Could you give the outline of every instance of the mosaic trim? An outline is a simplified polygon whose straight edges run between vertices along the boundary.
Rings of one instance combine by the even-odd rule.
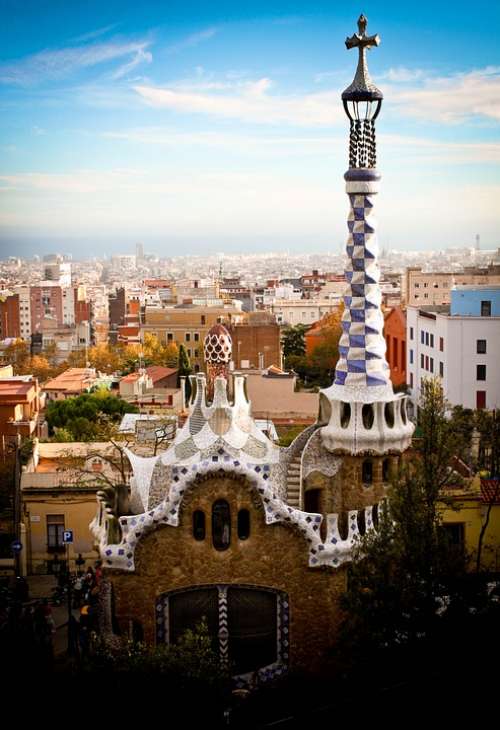
[[[180,508],[184,494],[189,487],[193,486],[198,477],[215,476],[226,477],[236,476],[245,477],[248,487],[256,491],[260,497],[264,511],[266,524],[282,523],[298,530],[309,545],[308,563],[310,567],[328,566],[336,568],[351,560],[351,552],[357,536],[357,510],[349,512],[349,534],[343,541],[339,534],[331,532],[330,525],[337,515],[327,515],[328,532],[325,541],[321,541],[320,528],[323,518],[321,514],[305,512],[291,507],[276,496],[270,484],[271,468],[269,464],[249,464],[233,459],[223,452],[209,460],[189,466],[173,467],[172,472],[172,483],[168,497],[155,508],[136,516],[123,516],[119,518],[123,538],[119,544],[107,544],[107,515],[101,527],[94,521],[91,526],[98,543],[104,567],[131,572],[135,570],[134,556],[136,547],[141,539],[160,525],[178,526]]]
[[[156,605],[156,644],[170,643],[170,629],[169,600],[171,596],[203,588],[211,588],[216,587],[218,591],[218,629],[219,651],[222,665],[228,666],[230,660],[229,651],[228,599],[228,588],[239,588],[271,592],[276,596],[277,660],[271,664],[250,672],[233,676],[233,680],[237,688],[251,688],[257,683],[267,682],[287,672],[289,664],[290,638],[289,632],[290,610],[288,595],[284,592],[265,586],[239,583],[235,584],[200,584],[166,592],[157,598]]]

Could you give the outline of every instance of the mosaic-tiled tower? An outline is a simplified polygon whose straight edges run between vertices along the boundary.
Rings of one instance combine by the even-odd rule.
[[[383,96],[369,76],[366,59],[366,51],[380,44],[379,35],[370,36],[366,34],[367,20],[362,14],[358,21],[358,32],[346,40],[347,49],[357,47],[360,53],[354,81],[342,94],[343,106],[350,121],[349,168],[344,176],[350,203],[348,222],[349,233],[346,250],[348,258],[345,273],[347,286],[344,298],[345,308],[342,320],[342,333],[339,344],[339,357],[333,385],[321,392],[321,407],[323,422],[329,421],[322,429],[323,444],[330,451],[351,453],[401,451],[409,445],[413,428],[407,417],[405,396],[394,395],[388,363],[385,358],[386,345],[383,333],[384,320],[381,308],[380,273],[377,261],[378,248],[374,210],[374,197],[379,191],[380,175],[376,169],[376,148],[375,121],[380,112]]]

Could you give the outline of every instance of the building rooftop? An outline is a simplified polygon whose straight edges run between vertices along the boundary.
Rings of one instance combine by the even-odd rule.
[[[64,390],[70,392],[81,390],[86,382],[93,382],[96,378],[95,370],[87,368],[70,368],[47,382],[44,387],[44,390]]]

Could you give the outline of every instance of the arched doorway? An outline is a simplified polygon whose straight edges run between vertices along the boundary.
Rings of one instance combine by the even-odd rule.
[[[222,661],[229,666],[232,674],[243,683],[258,671],[260,679],[269,679],[287,670],[289,654],[288,619],[288,596],[283,592],[258,586],[226,584],[199,586],[169,592],[157,598],[157,643],[176,643],[186,630],[195,628],[204,618],[215,650],[219,652]]]

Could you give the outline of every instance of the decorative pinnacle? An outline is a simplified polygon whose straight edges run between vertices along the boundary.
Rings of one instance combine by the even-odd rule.
[[[376,47],[380,44],[380,36],[377,34],[370,36],[366,35],[367,18],[362,13],[358,20],[358,33],[346,38],[345,43],[348,50],[357,47],[359,52],[358,64],[355,76],[353,82],[342,94],[342,99],[348,101],[370,101],[384,98],[381,92],[372,81],[369,74],[366,58],[366,50]]]

